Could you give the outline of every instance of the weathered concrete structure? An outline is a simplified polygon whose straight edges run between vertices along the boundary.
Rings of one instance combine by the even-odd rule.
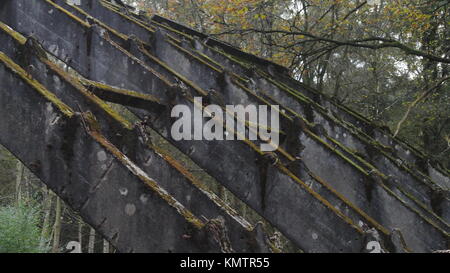
[[[82,0],[80,5],[71,5],[62,0],[4,0],[0,4],[0,143],[5,146],[122,252],[261,252],[278,251],[259,224],[254,226],[206,188],[179,162],[147,140],[144,127],[150,126],[241,200],[251,207],[300,249],[306,252],[365,252],[368,241],[377,241],[385,252],[428,252],[449,247],[450,195],[450,173],[412,147],[379,128],[363,117],[291,78],[285,68],[256,57],[164,18],[135,13],[129,9],[103,0]],[[171,105],[182,103],[194,109],[193,96],[207,97],[211,89],[218,91],[226,104],[279,105],[284,141],[275,154],[280,160],[273,164],[268,162],[257,141],[174,141],[169,134],[173,121],[170,117]],[[132,124],[104,102],[123,104],[143,122]]]

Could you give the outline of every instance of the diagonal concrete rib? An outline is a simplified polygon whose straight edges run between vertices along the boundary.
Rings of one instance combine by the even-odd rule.
[[[263,239],[257,238],[258,230],[254,230],[250,224],[211,192],[206,189],[178,162],[160,150],[152,150],[138,139],[137,130],[131,132],[132,126],[122,119],[97,98],[84,89],[78,80],[58,67],[52,62],[46,58],[30,55],[29,64],[36,68],[31,77],[42,82],[47,88],[57,91],[54,93],[73,108],[79,108],[95,113],[102,130],[115,145],[127,153],[128,157],[147,173],[154,173],[153,177],[163,183],[159,183],[172,195],[179,200],[189,209],[200,215],[212,219],[220,216],[224,218],[227,229],[230,233],[230,240],[234,250],[240,252],[255,252],[268,251],[269,247]],[[0,50],[5,50],[11,57],[20,59],[13,49],[22,47],[23,39],[14,40],[12,36],[7,36],[1,32],[0,37],[4,43],[0,46]],[[97,86],[99,88],[112,89],[103,84]],[[142,200],[146,198],[144,193],[138,198]]]
[[[47,90],[4,54],[0,52],[0,77],[2,81],[0,96],[2,121],[0,125],[0,142],[19,158],[39,177],[73,207],[78,208],[81,214],[88,223],[94,226],[122,252],[191,252],[220,251],[220,247],[213,241],[204,228],[205,224],[171,196],[144,172],[134,164],[91,125],[87,131],[82,126],[81,117]],[[147,195],[146,202],[141,202],[131,197],[139,192]],[[183,240],[183,235],[189,233],[193,240]],[[18,123],[17,120],[30,121],[26,123]],[[89,124],[88,116],[83,117]],[[17,138],[24,140],[18,143]]]
[[[82,84],[88,88],[92,92],[100,98],[106,101],[123,105],[142,109],[151,112],[161,112],[165,109],[165,105],[164,105],[156,98],[152,96],[124,89],[111,86],[101,83],[89,80],[83,80]]]

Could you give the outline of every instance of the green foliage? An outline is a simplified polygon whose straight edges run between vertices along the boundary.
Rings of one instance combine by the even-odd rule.
[[[17,207],[9,206],[0,208],[0,253],[38,253],[47,252],[46,248],[40,247],[40,242],[41,228],[39,227],[40,211],[38,208],[27,205],[21,205]]]
[[[16,176],[16,167],[17,161],[12,154],[8,152],[5,148],[0,145],[0,206],[7,203],[13,199],[14,195],[12,194],[14,190],[14,180]]]

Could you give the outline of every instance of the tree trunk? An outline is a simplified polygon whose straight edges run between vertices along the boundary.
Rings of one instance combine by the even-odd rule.
[[[32,184],[32,173],[26,168],[24,168],[23,173],[23,186],[24,192],[23,190],[22,198],[25,198],[25,202],[28,202],[34,194]]]
[[[94,253],[95,247],[95,238],[96,236],[95,231],[92,227],[90,230],[89,238],[88,249],[88,253]]]
[[[23,176],[24,167],[22,163],[19,161],[17,161],[17,165],[16,182],[16,202],[18,206],[20,205],[22,201],[21,188],[21,184]]]
[[[109,242],[107,240],[103,240],[103,253],[109,253]]]
[[[52,251],[53,253],[57,253],[59,252],[60,244],[61,224],[62,216],[61,218],[62,210],[61,200],[58,196],[56,200],[55,219],[53,237],[53,246]]]
[[[43,202],[43,212],[44,216],[41,234],[40,241],[40,248],[44,247],[49,234],[50,218],[52,203],[52,199],[53,195],[52,195],[51,191],[44,186],[43,189],[45,196]]]
[[[80,245],[80,249],[82,253],[83,241],[83,223],[81,219],[79,219],[78,222],[78,240]]]

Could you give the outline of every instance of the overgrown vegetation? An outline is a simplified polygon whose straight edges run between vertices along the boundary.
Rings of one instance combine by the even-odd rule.
[[[32,253],[55,252],[65,252],[70,250],[65,248],[70,241],[83,242],[81,252],[98,252],[111,251],[101,236],[95,236],[95,231],[89,228],[74,211],[69,208],[40,182],[40,180],[24,166],[8,151],[0,145],[0,253]]]
[[[40,219],[41,213],[40,208],[36,206],[21,204],[17,206],[10,206],[0,207],[0,253],[38,253],[47,252],[48,250],[45,246],[45,244],[41,244],[41,236]]]

